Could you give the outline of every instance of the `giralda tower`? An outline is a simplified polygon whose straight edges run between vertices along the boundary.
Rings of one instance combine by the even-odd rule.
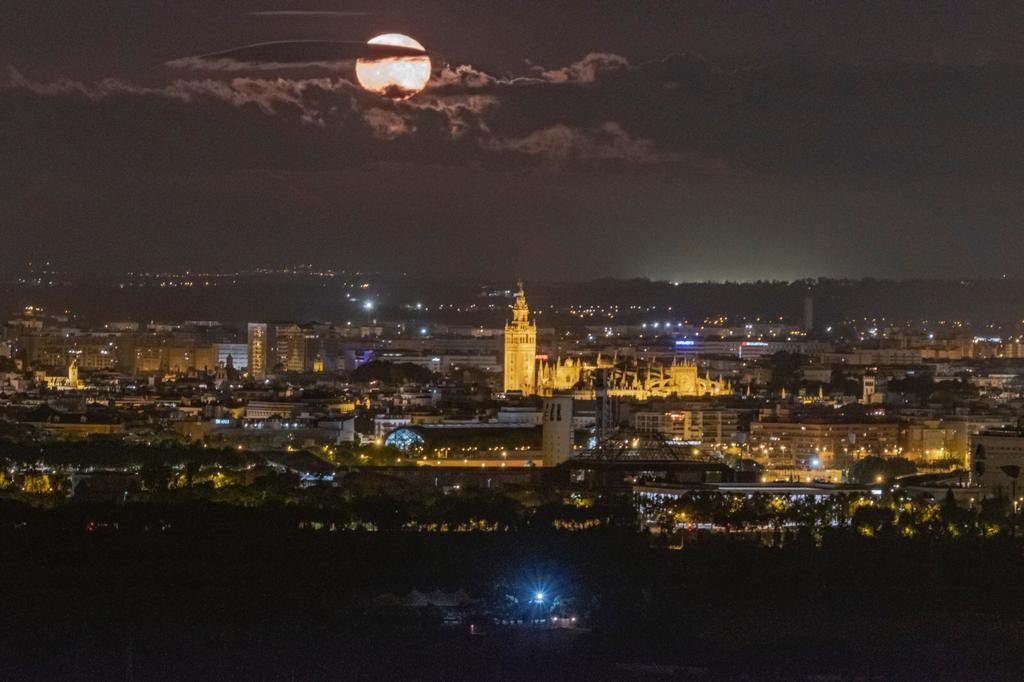
[[[512,320],[506,324],[504,334],[504,391],[519,391],[528,396],[535,392],[536,342],[536,325],[529,320],[529,313],[522,282],[519,282],[519,288],[512,309]]]

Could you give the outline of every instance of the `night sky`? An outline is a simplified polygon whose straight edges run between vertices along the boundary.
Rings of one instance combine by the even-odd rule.
[[[65,270],[232,269],[309,262],[323,267],[513,278],[575,279],[606,276],[707,280],[809,277],[969,277],[1024,273],[1024,4],[991,2],[564,1],[560,2],[277,2],[8,0],[0,5],[0,232],[6,254],[0,269],[11,272],[30,258],[49,257]],[[349,62],[304,66],[267,61],[234,69],[189,58],[259,42],[315,39],[358,42],[392,31],[410,34],[430,49],[435,71],[428,89],[406,102],[391,102],[358,88]]]

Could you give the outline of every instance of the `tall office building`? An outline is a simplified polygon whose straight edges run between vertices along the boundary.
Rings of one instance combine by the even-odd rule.
[[[249,375],[255,378],[264,378],[274,367],[270,364],[273,358],[272,351],[273,344],[271,337],[272,333],[270,325],[263,323],[248,323],[248,369]]]
[[[272,324],[274,366],[280,365],[282,371],[299,373],[314,371],[320,359],[319,366],[323,372],[323,338],[328,330],[325,326],[301,325],[293,323]]]
[[[289,372],[301,372],[306,371],[306,334],[302,327],[296,324],[280,324],[275,326],[274,333],[275,338],[274,357],[274,365],[280,365],[283,370]]]
[[[505,392],[518,391],[528,395],[535,393],[536,351],[536,325],[529,320],[529,311],[521,281],[512,309],[513,315],[512,320],[506,324],[504,332],[504,388]]]

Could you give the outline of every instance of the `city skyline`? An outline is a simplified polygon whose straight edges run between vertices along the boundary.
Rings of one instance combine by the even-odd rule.
[[[1024,5],[998,0],[858,0],[374,0],[7,0],[0,4],[0,454],[0,646],[8,680],[269,680],[1010,679],[1020,677],[1024,531]]]

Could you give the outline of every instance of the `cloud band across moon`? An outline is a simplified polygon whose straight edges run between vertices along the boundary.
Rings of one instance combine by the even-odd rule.
[[[803,176],[822,173],[862,177],[927,176],[951,174],[1020,179],[1024,165],[1024,128],[1018,115],[1024,101],[1022,70],[1005,66],[958,68],[935,65],[859,66],[781,62],[731,71],[683,54],[635,65],[615,54],[595,53],[562,67],[532,68],[518,75],[494,75],[465,64],[437,66],[426,89],[413,99],[394,103],[355,86],[350,71],[274,77],[239,70],[218,76],[176,78],[161,86],[139,86],[112,78],[93,84],[68,80],[34,81],[13,70],[0,75],[0,153],[30,165],[86,162],[91,150],[124,150],[111,158],[157,168],[175,157],[221,166],[284,163],[315,168],[357,164],[373,160],[456,165],[493,164],[541,164],[558,169],[582,165],[630,165],[709,173]],[[356,58],[368,49],[408,55],[405,49],[356,43],[294,41],[250,46],[196,58],[208,63],[306,64],[313,59]],[[177,138],[159,146],[167,131],[195,130],[195,139],[226,140],[222,148],[209,144],[193,153]],[[79,140],[65,131],[97,130],[91,140]],[[118,126],[102,126],[102,117],[125,122]]]
[[[319,66],[331,67],[352,63],[358,59],[380,59],[419,56],[427,54],[422,50],[393,45],[369,44],[364,42],[303,40],[299,41],[279,41],[253,44],[202,55],[179,58],[165,63],[170,68],[214,71],[218,70],[267,69],[286,67]]]
[[[246,16],[267,17],[304,17],[327,18],[347,18],[373,16],[374,12],[364,11],[343,11],[321,10],[273,10],[271,11],[263,11],[251,12]]]

